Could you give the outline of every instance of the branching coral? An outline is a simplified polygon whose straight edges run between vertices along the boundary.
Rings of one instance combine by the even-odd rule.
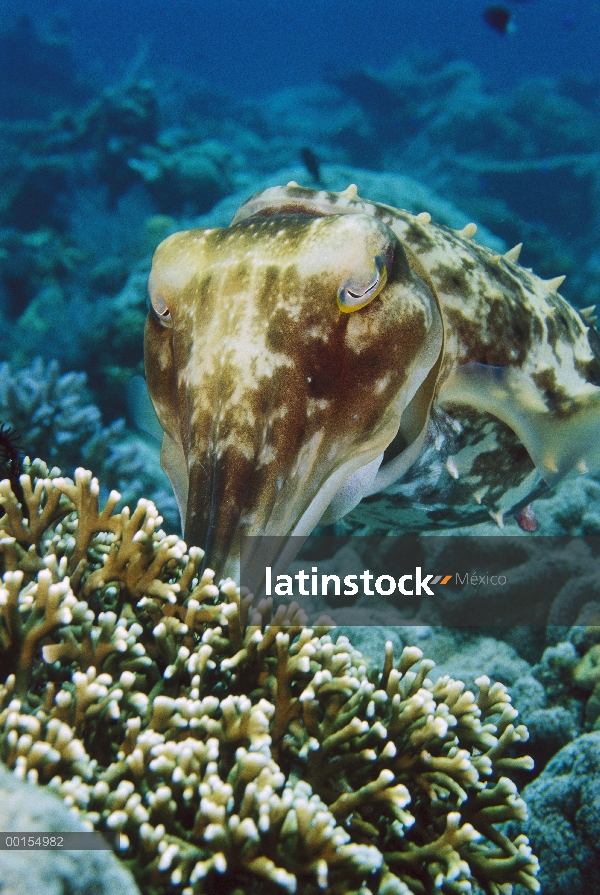
[[[588,728],[600,730],[600,626],[592,624],[580,629],[575,629],[575,639],[579,648],[583,653],[582,657],[572,670],[572,678],[575,685],[582,690],[589,694],[585,709],[585,721]],[[600,616],[596,615],[592,622],[600,621]]]
[[[13,371],[7,363],[0,364],[0,423],[9,423],[20,438],[20,446],[31,455],[40,454],[63,468],[73,468],[82,462],[89,463],[100,475],[104,486],[122,491],[125,501],[131,501],[141,494],[148,494],[159,503],[172,528],[179,528],[179,515],[172,495],[158,483],[143,443],[128,431],[123,418],[103,427],[101,410],[88,398],[86,373],[80,372],[61,373],[57,361],[45,362],[38,356],[29,366]]]
[[[78,468],[73,482],[36,460],[21,477],[26,513],[6,480],[0,484],[0,553],[3,577],[0,592],[0,758],[18,777],[48,785],[91,827],[121,832],[122,855],[145,893],[310,893],[396,895],[482,892],[505,895],[515,882],[537,892],[537,861],[522,834],[511,840],[496,825],[525,818],[526,808],[510,778],[511,771],[532,766],[529,759],[515,756],[512,747],[528,738],[504,686],[480,677],[478,698],[447,676],[433,684],[427,677],[432,665],[416,647],[406,648],[396,663],[389,643],[382,670],[371,669],[346,637],[334,642],[328,629],[304,627],[296,606],[277,610],[266,626],[269,604],[255,609],[230,579],[216,586],[211,570],[201,571],[202,551],[162,532],[155,505],[142,499],[133,512],[115,510],[120,496],[114,491],[101,509],[98,481]]]

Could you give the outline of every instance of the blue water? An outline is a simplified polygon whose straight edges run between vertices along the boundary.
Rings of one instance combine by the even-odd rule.
[[[451,58],[470,60],[480,68],[488,87],[501,90],[528,76],[554,76],[573,71],[600,76],[600,4],[586,0],[534,0],[530,3],[506,3],[514,18],[514,32],[503,36],[489,29],[481,16],[488,3],[470,0],[396,0],[328,2],[324,0],[258,0],[175,0],[169,3],[129,0],[122,2],[63,0],[58,3],[41,3],[23,0],[3,6],[2,20],[26,10],[40,23],[58,15],[72,32],[82,64],[100,64],[108,74],[122,71],[135,55],[141,42],[147,42],[151,62],[179,67],[220,87],[248,95],[320,79],[325,71],[344,71],[359,64],[381,68],[414,45]]]

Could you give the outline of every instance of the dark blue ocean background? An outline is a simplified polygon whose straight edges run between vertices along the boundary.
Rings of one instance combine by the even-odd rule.
[[[600,295],[600,2],[557,0],[491,3],[468,0],[338,0],[170,0],[63,0],[57,3],[1,0],[0,5],[0,389],[0,477],[11,475],[9,447],[61,468],[66,476],[82,465],[100,478],[103,499],[115,488],[131,506],[142,496],[156,501],[168,532],[180,531],[178,513],[135,382],[142,373],[147,278],[154,249],[171,232],[194,226],[227,226],[239,205],[254,192],[294,179],[303,186],[340,190],[355,181],[362,196],[416,212],[429,211],[434,221],[458,229],[477,221],[477,240],[500,253],[523,241],[521,263],[546,279],[567,274],[560,293],[594,323]],[[386,637],[397,647],[416,641],[439,663],[438,672],[457,676],[469,685],[482,673],[507,684],[530,732],[529,750],[537,762],[534,774],[519,776],[532,819],[525,828],[541,861],[544,895],[590,895],[600,890],[600,575],[587,554],[565,551],[550,572],[524,560],[522,571],[530,588],[556,587],[551,626],[530,630],[440,631],[431,626],[356,629],[356,643],[365,653],[379,656]],[[561,489],[535,500],[527,518],[504,518],[504,535],[600,535],[600,481],[584,474]],[[483,16],[490,6],[502,6],[512,19],[505,34],[491,28]],[[496,523],[488,520],[468,534],[497,534]]]
[[[538,0],[505,4],[513,14],[515,29],[507,38],[493,32],[481,17],[488,3],[473,0],[396,0],[328,2],[324,0],[259,0],[253,3],[240,0],[175,0],[169,3],[129,0],[123,3],[98,0],[87,2],[36,3],[24,1],[3,4],[2,17],[5,21],[25,11],[40,23],[59,19],[74,43],[75,54],[83,67],[98,66],[109,79],[125,72],[140,44],[147,45],[150,64],[175,66],[222,89],[248,96],[321,80],[324,73],[366,65],[381,69],[414,45],[445,56],[473,62],[480,70],[489,89],[504,90],[530,76],[557,76],[567,72],[600,75],[600,9],[596,1]]]

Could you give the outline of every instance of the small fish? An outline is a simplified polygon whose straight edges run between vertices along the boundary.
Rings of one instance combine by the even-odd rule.
[[[320,163],[315,153],[308,147],[303,147],[300,152],[301,159],[308,172],[316,183],[321,183],[320,168]]]
[[[483,17],[488,26],[500,34],[505,35],[514,31],[514,25],[510,11],[505,6],[488,6],[483,13]]]
[[[515,514],[515,519],[521,529],[527,532],[533,532],[538,529],[539,525],[535,512],[531,504],[529,504]]]

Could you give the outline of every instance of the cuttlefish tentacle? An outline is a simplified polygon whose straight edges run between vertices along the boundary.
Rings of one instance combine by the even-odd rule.
[[[517,265],[518,250],[499,256],[472,241],[473,227],[457,232],[433,224],[430,218],[360,199],[354,186],[339,194],[291,185],[266,190],[242,204],[229,228],[187,231],[170,236],[156,250],[149,285],[152,306],[146,327],[145,360],[148,385],[164,434],[162,461],[177,495],[186,541],[203,546],[217,574],[236,574],[241,535],[307,535],[321,519],[327,523],[350,511],[362,497],[373,529],[460,524],[523,502],[544,480],[552,482],[576,469],[600,467],[600,367],[597,335],[557,292],[558,279],[546,283]]]

